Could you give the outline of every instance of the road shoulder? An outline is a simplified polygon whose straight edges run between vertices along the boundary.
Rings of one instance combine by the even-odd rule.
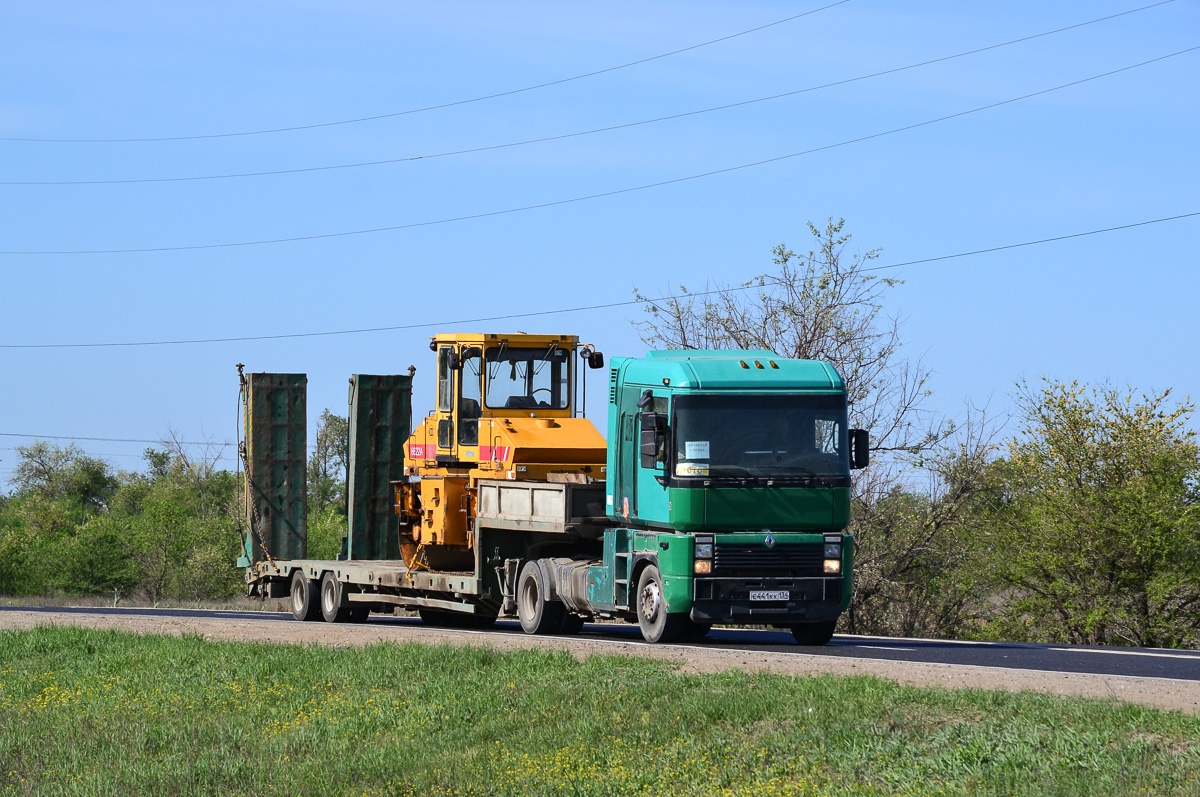
[[[25,630],[44,625],[73,626],[147,634],[199,634],[206,639],[355,647],[379,642],[482,645],[498,650],[563,649],[581,658],[596,655],[629,655],[671,661],[684,673],[720,672],[728,670],[759,671],[795,675],[870,675],[913,686],[1035,692],[1112,700],[1200,714],[1200,681],[1038,671],[968,665],[908,662],[863,658],[819,656],[793,653],[715,649],[697,645],[654,647],[618,640],[581,637],[531,637],[522,635],[436,629],[415,625],[372,623],[361,625],[338,625],[251,620],[7,611],[0,613],[0,630]]]

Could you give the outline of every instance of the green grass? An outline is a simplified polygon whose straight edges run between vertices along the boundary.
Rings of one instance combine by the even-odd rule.
[[[196,637],[147,637],[75,628],[0,632],[0,794],[348,794],[577,795],[998,794],[1200,794],[1200,717],[1133,706],[1040,695],[908,688],[874,678],[794,677],[749,674],[681,675],[663,663],[632,658],[596,657],[580,662],[561,652],[500,653],[478,648],[385,644],[350,650],[206,641]]]

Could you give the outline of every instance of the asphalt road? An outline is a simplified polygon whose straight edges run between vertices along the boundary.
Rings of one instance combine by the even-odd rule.
[[[996,667],[1016,670],[1079,673],[1200,681],[1200,651],[956,641],[838,635],[825,647],[798,647],[788,631],[714,628],[704,640],[689,642],[682,646],[792,654]],[[248,620],[267,622],[296,622],[288,613],[137,608],[12,607],[0,607],[0,611],[15,611],[103,615],[133,615]],[[580,636],[593,640],[643,644],[638,628],[632,625],[586,624]],[[491,631],[457,631],[466,634],[522,634],[518,622],[501,620]],[[372,615],[368,623],[421,625],[418,619]]]

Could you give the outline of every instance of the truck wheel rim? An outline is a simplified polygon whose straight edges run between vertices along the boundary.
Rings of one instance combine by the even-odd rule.
[[[303,609],[304,598],[303,597],[303,593],[301,589],[297,589],[292,591],[292,602],[293,610],[298,612]]]
[[[536,612],[538,603],[540,599],[538,592],[538,587],[535,579],[527,579],[522,585],[520,596],[520,608],[525,616],[532,617]]]
[[[660,591],[657,583],[652,581],[643,588],[641,595],[641,608],[643,616],[649,621],[652,622],[656,619],[661,601]]]

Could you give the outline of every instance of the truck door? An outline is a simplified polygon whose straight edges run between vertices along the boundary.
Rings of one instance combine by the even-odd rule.
[[[637,518],[637,459],[638,449],[636,433],[636,415],[632,413],[621,413],[618,450],[619,476],[615,493],[617,504],[616,510],[619,515],[631,520]]]
[[[660,446],[653,465],[643,465],[640,444],[642,437],[641,431],[642,413],[634,417],[637,422],[635,431],[636,449],[633,456],[636,466],[636,491],[638,498],[638,517],[644,523],[660,523],[665,524],[669,521],[667,491],[665,480],[666,453],[665,445]],[[652,406],[666,413],[666,399],[656,398]]]

